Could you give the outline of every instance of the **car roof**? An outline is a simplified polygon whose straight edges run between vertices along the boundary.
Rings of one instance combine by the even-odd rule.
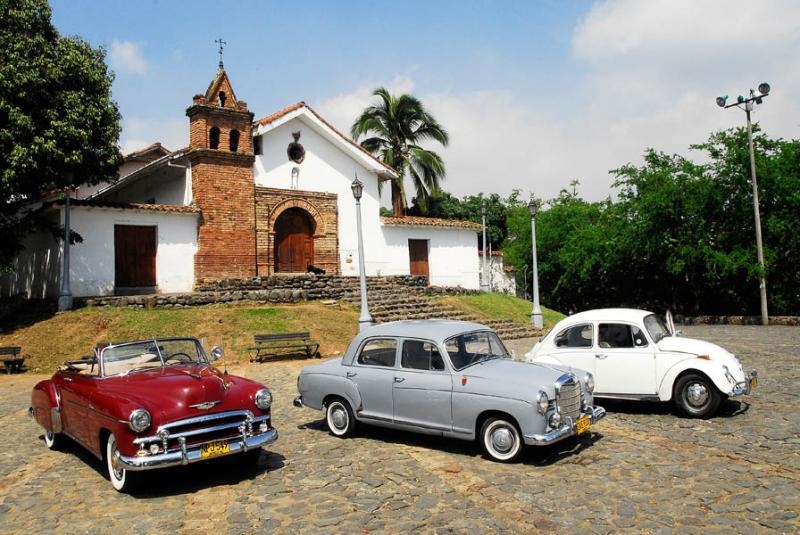
[[[360,338],[383,336],[422,338],[441,343],[450,338],[459,334],[481,330],[491,330],[491,328],[479,323],[453,320],[403,320],[375,325],[359,333]]]
[[[603,309],[595,309],[582,312],[572,315],[562,320],[564,322],[569,321],[570,323],[581,321],[607,321],[612,320],[623,321],[640,322],[645,317],[653,313],[645,310],[626,308],[605,308]]]

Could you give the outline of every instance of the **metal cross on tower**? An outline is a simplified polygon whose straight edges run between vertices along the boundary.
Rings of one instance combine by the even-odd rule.
[[[214,40],[215,43],[219,44],[219,51],[218,51],[220,58],[219,63],[219,67],[222,68],[223,66],[223,58],[222,60],[224,46],[228,43],[221,38]]]

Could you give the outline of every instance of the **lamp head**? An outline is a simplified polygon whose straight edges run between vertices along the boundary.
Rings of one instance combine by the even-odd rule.
[[[723,96],[719,96],[716,98],[716,102],[719,107],[725,107],[728,98],[728,94]]]
[[[363,193],[363,183],[358,179],[356,174],[354,179],[351,185],[351,189],[354,197],[358,202],[361,198]]]
[[[758,87],[758,91],[763,95],[768,95],[770,92],[771,88],[769,84],[765,82],[762,82]]]
[[[530,216],[533,218],[536,216],[537,210],[537,203],[532,193],[531,196],[530,200],[528,204],[528,208]]]
[[[742,103],[746,100],[744,96],[740,95],[738,96],[737,97],[737,101],[738,103]]]

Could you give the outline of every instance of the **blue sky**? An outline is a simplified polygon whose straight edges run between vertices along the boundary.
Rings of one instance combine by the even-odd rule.
[[[418,95],[451,132],[452,145],[442,151],[449,170],[445,188],[459,195],[488,191],[509,192],[516,187],[550,198],[574,178],[579,178],[583,195],[599,199],[611,193],[609,169],[639,159],[646,145],[684,153],[689,144],[703,140],[711,130],[741,124],[739,113],[718,111],[712,103],[716,94],[742,92],[768,78],[776,90],[756,117],[770,134],[797,138],[798,108],[787,96],[797,93],[799,78],[794,59],[800,51],[800,3],[775,0],[761,3],[759,10],[737,8],[737,0],[722,3],[655,0],[480,2],[269,2],[95,1],[53,0],[53,22],[62,34],[78,35],[109,50],[109,63],[117,74],[113,90],[123,117],[122,148],[131,151],[158,139],[173,149],[186,144],[188,129],[184,111],[195,93],[203,92],[214,75],[218,59],[214,38],[226,39],[225,65],[238,94],[259,117],[303,99],[345,130],[370,99],[370,90],[379,85]]]

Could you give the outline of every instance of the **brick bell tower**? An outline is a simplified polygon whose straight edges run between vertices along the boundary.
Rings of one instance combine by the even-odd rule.
[[[218,72],[204,95],[195,95],[192,104],[186,111],[190,121],[190,160],[193,203],[202,210],[198,232],[198,248],[195,258],[195,284],[205,280],[252,277],[256,275],[255,189],[253,171],[254,158],[252,142],[253,113],[248,110],[246,103],[237,99],[227,74],[220,60]]]

